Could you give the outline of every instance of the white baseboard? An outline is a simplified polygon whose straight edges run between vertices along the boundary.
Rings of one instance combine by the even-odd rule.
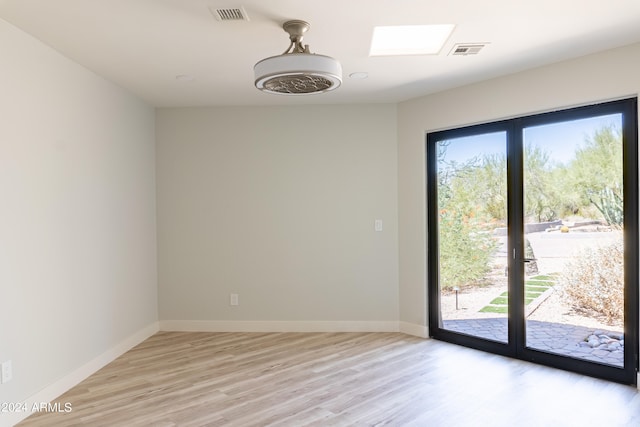
[[[398,322],[394,321],[208,321],[186,320],[164,320],[160,322],[160,331],[218,332],[399,332]]]
[[[25,403],[27,408],[31,408],[36,404],[43,402],[50,402],[126,352],[159,331],[159,325],[157,321],[133,334],[116,345],[72,372],[42,390],[26,399],[23,403]],[[15,424],[28,417],[32,413],[28,412],[15,412],[7,414],[8,417],[0,420],[0,425],[5,425],[3,421],[7,421],[10,426]]]
[[[429,336],[428,331],[428,327],[421,325],[404,322],[400,321],[399,324],[399,331],[406,334],[415,336],[423,338],[428,338]]]

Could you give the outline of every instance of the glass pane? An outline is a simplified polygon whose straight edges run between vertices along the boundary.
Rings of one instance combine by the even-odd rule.
[[[622,116],[616,114],[528,128],[524,129],[524,200],[526,257],[533,259],[526,264],[525,284],[526,347],[623,368],[624,265],[623,222]]]
[[[438,160],[437,164],[438,194],[437,198],[439,259],[440,328],[501,342],[508,342],[507,323],[508,314],[507,239],[507,187],[506,164],[506,132],[498,132],[441,141],[437,144]]]

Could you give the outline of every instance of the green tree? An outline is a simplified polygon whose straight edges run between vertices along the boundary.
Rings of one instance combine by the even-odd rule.
[[[480,283],[491,268],[491,261],[497,244],[492,232],[496,225],[488,211],[486,202],[487,190],[490,186],[482,181],[492,174],[485,158],[475,157],[463,162],[445,162],[446,143],[441,143],[438,177],[439,243],[440,257],[440,285],[444,289]]]
[[[528,143],[524,149],[524,162],[525,196],[524,207],[526,216],[536,222],[550,221],[558,218],[563,205],[561,191],[557,186],[554,177],[554,173],[557,169],[555,164],[551,163],[549,154],[541,148]],[[484,212],[494,219],[502,222],[506,221],[507,209],[507,181],[506,172],[507,168],[506,155],[485,155],[475,161],[474,168],[469,168],[465,173],[467,177],[466,187],[468,192],[474,194],[478,203],[482,206]]]
[[[507,174],[506,155],[486,155],[482,158],[480,167],[476,168],[473,175],[470,180],[474,187],[474,191],[477,196],[477,202],[489,218],[501,223],[506,224],[507,216]]]
[[[559,193],[553,179],[553,173],[555,166],[550,160],[549,153],[539,147],[528,143],[524,149],[524,173],[525,193],[524,208],[526,216],[538,222],[543,222],[558,219],[558,213],[562,205]]]
[[[577,150],[575,160],[570,164],[567,172],[570,184],[580,193],[580,203],[584,206],[591,204],[601,213],[603,217],[610,225],[621,226],[623,222],[623,176],[622,138],[620,130],[612,126],[607,126],[595,132],[591,137],[586,138],[584,146]]]

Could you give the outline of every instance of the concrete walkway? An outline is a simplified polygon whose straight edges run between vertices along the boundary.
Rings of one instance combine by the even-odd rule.
[[[594,248],[599,246],[611,244],[620,239],[620,234],[616,232],[571,232],[567,233],[553,232],[549,233],[541,232],[527,234],[526,236],[530,243],[534,253],[539,271],[548,273],[563,271],[564,267],[583,251],[588,248]]]
[[[526,327],[526,342],[528,348],[566,356],[620,367],[624,367],[623,350],[611,351],[582,346],[580,344],[596,329],[581,326],[569,325],[547,322],[527,320]],[[443,320],[443,328],[452,331],[500,342],[507,342],[507,318],[484,318],[480,319]],[[610,331],[602,331],[606,333],[620,334],[620,332]]]

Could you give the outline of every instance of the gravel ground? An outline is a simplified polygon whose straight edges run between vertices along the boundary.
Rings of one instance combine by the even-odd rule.
[[[458,309],[456,309],[456,298],[455,293],[441,295],[441,306],[442,318],[447,320],[460,319],[506,317],[506,315],[491,313],[483,313],[478,311],[486,306],[492,300],[507,290],[506,282],[479,288],[467,288],[458,292]]]
[[[565,324],[570,324],[589,327],[596,329],[615,330],[619,332],[623,331],[623,324],[616,324],[612,325],[605,322],[604,320],[592,317],[575,312],[571,307],[562,300],[558,292],[552,292],[550,296],[528,317],[528,319]]]
[[[506,314],[486,313],[479,312],[479,310],[488,304],[492,300],[507,290],[506,279],[498,278],[499,283],[479,288],[465,289],[458,292],[458,309],[456,309],[456,300],[455,293],[441,295],[441,308],[443,319],[451,320],[458,319],[471,319],[499,317],[506,317]],[[529,315],[528,319],[564,324],[569,324],[590,327],[597,329],[618,329],[622,332],[622,325],[610,325],[602,320],[584,315],[576,312],[560,298],[558,292],[552,291],[546,299]]]

